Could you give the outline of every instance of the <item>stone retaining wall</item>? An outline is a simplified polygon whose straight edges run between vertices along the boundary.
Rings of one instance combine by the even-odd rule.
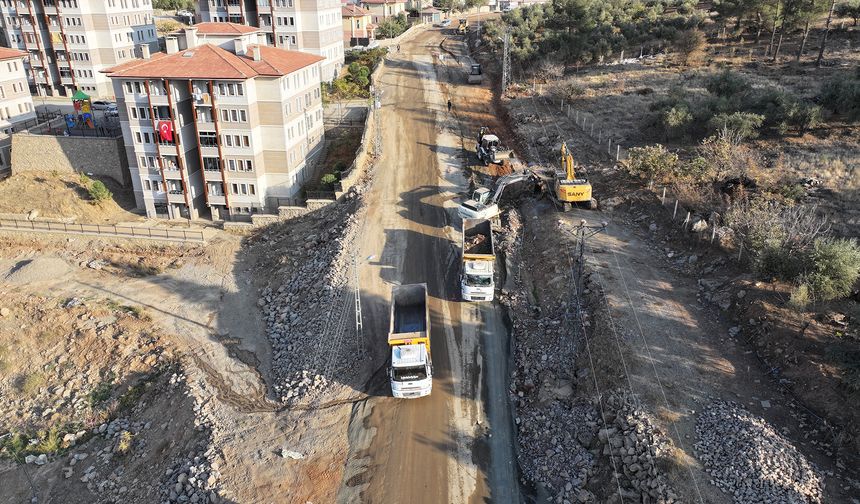
[[[12,134],[12,173],[40,171],[45,172],[53,171],[86,173],[111,178],[125,187],[131,183],[122,138],[38,135],[22,132]]]

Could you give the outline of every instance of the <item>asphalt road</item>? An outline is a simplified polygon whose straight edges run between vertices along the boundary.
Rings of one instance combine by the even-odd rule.
[[[382,125],[383,155],[377,165],[374,182],[368,194],[365,226],[361,233],[359,256],[366,259],[360,274],[365,324],[376,363],[384,363],[391,285],[427,282],[430,298],[432,352],[435,376],[432,396],[413,400],[397,400],[389,397],[385,373],[378,372],[370,387],[372,397],[355,405],[349,428],[350,452],[339,497],[339,502],[402,503],[516,502],[521,501],[516,470],[513,429],[506,389],[508,334],[496,304],[460,303],[458,280],[460,222],[454,210],[456,193],[466,190],[459,136],[452,133],[453,121],[446,111],[447,98],[439,79],[452,94],[459,84],[451,83],[448,63],[439,64],[433,57],[443,37],[438,29],[417,33],[389,58],[379,86],[383,91]]]

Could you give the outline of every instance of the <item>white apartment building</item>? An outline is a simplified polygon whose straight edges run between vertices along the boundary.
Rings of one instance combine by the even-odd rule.
[[[203,23],[166,37],[167,53],[155,53],[147,60],[126,63],[106,71],[114,86],[137,204],[147,215],[174,218],[206,218],[231,220],[266,210],[276,211],[281,199],[295,197],[307,176],[307,160],[320,152],[324,133],[320,88],[321,56],[259,45],[259,31],[240,25],[225,23]]]
[[[26,70],[31,94],[45,96],[71,96],[77,88],[94,97],[111,97],[113,93],[110,81],[101,70],[135,58],[140,54],[140,46],[158,47],[151,0],[0,0],[0,24],[11,47],[25,51],[28,55]]]
[[[23,61],[26,56],[26,52],[0,47],[0,174],[10,171],[10,161],[11,133],[16,125],[36,117],[33,102],[29,90]]]
[[[268,45],[281,48],[306,52],[322,56],[325,60],[322,66],[322,81],[329,81],[336,77],[344,63],[344,59],[341,6],[340,0],[260,0],[249,2],[242,0],[200,0],[200,10],[202,21],[231,21],[261,28],[265,32]]]

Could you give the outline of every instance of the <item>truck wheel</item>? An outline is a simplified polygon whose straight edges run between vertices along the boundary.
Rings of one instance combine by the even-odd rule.
[[[596,210],[598,207],[598,203],[596,199],[592,198],[589,202],[588,208],[591,210]]]
[[[563,202],[565,203],[562,203],[562,211],[564,212],[568,212],[571,210],[572,206],[572,204],[567,202]]]

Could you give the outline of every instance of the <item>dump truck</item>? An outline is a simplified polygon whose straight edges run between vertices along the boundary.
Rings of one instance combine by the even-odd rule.
[[[481,84],[483,76],[482,72],[482,68],[480,63],[471,63],[469,73],[467,79],[468,84]]]
[[[460,275],[462,299],[466,301],[492,301],[494,296],[494,276],[495,254],[491,222],[485,219],[464,219],[462,226],[462,240],[461,244],[462,270]]]
[[[432,388],[432,368],[429,313],[426,283],[395,286],[392,290],[390,325],[388,343],[391,350],[390,365],[388,369],[392,393],[395,398],[416,398],[430,395]]]
[[[484,165],[492,164],[500,164],[504,161],[513,158],[513,150],[502,145],[498,135],[492,134],[488,127],[481,127],[476,138],[476,155],[479,161],[483,162]]]

